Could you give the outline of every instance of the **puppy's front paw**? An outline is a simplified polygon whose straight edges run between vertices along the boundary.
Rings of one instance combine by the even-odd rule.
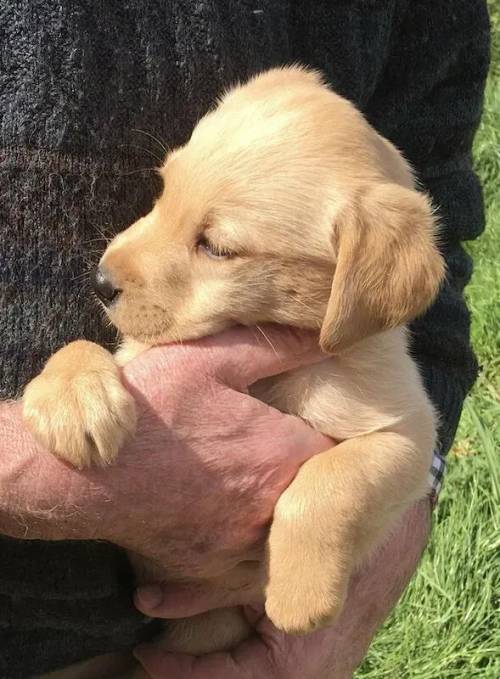
[[[55,354],[48,362],[41,374],[28,384],[23,397],[23,412],[26,424],[34,436],[44,447],[65,460],[80,468],[94,463],[103,464],[111,463],[126,439],[134,433],[136,421],[134,400],[121,383],[118,369],[110,353],[91,342],[79,341],[68,345]]]
[[[342,609],[346,597],[351,569],[351,561],[341,540],[322,541],[313,525],[303,517],[288,518],[278,511],[274,518],[268,543],[268,582],[266,588],[266,613],[276,627],[290,634],[305,634],[333,624]]]

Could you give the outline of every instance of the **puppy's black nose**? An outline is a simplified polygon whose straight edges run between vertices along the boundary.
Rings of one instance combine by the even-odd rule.
[[[114,286],[107,272],[98,266],[93,273],[92,281],[93,289],[98,298],[105,304],[109,304],[120,294],[121,290]]]

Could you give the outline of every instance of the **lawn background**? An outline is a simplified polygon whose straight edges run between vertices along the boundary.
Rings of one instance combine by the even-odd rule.
[[[467,300],[472,313],[472,338],[482,371],[472,393],[466,401],[456,442],[448,458],[449,470],[435,515],[431,542],[417,573],[394,613],[376,638],[364,663],[356,674],[356,679],[446,679],[450,677],[500,679],[500,298],[500,0],[489,0],[492,29],[492,61],[482,122],[474,146],[475,165],[483,184],[487,215],[487,230],[479,240],[468,244],[467,249],[474,258],[475,272],[467,291]]]

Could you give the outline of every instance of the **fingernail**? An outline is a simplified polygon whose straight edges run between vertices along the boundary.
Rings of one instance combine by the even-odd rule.
[[[255,626],[262,620],[265,615],[265,611],[263,605],[245,605],[243,608],[244,614],[246,618],[250,625]]]
[[[142,607],[149,609],[153,609],[157,607],[161,604],[162,600],[162,592],[161,588],[157,585],[146,585],[138,588],[136,592],[136,596],[138,601]]]

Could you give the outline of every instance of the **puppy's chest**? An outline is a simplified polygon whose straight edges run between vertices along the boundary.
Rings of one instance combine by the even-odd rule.
[[[283,412],[298,416],[308,422],[314,429],[339,441],[389,428],[402,420],[412,409],[414,404],[422,398],[423,390],[412,362],[406,353],[403,342],[393,333],[394,342],[387,343],[387,337],[371,342],[371,350],[368,344],[351,353],[349,358],[332,357],[312,366],[303,367],[256,383],[250,390],[251,395]],[[387,344],[384,352],[380,351],[380,342]]]

